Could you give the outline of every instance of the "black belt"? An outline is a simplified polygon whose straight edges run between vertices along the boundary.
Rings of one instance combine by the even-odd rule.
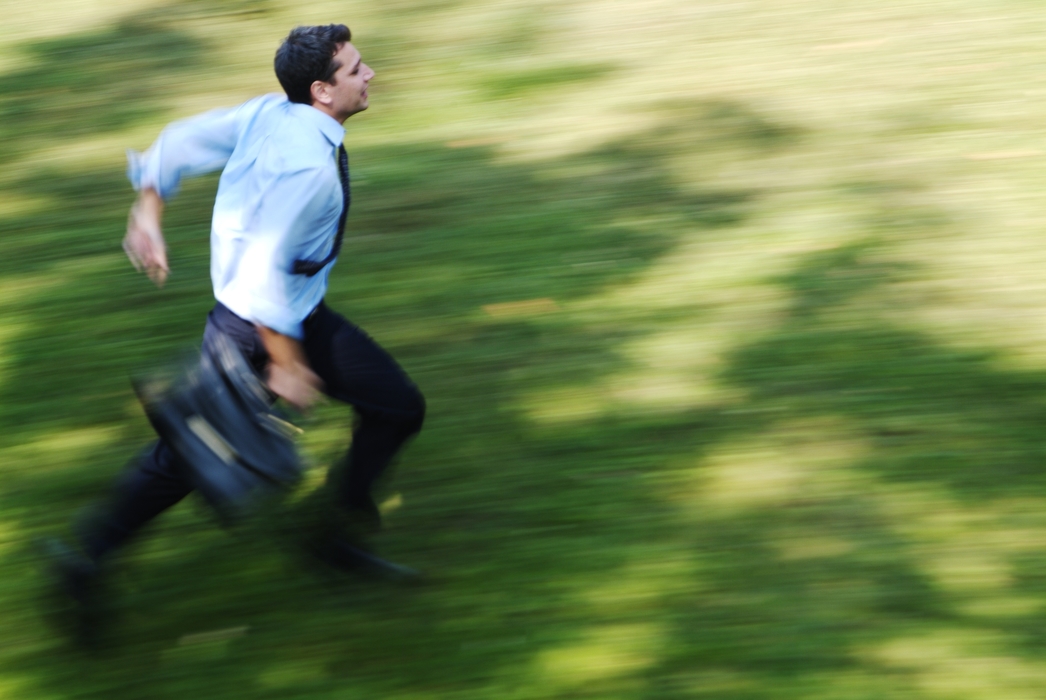
[[[241,317],[220,302],[216,302],[215,310],[221,313],[225,313],[241,321],[246,324],[254,325],[253,323]],[[306,316],[303,320],[303,323],[310,321],[313,319],[324,305],[322,299]]]

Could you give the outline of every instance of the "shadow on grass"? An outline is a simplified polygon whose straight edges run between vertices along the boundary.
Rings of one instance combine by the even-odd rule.
[[[1037,430],[1046,418],[1046,375],[1005,369],[991,353],[944,348],[919,331],[884,322],[862,305],[848,306],[855,296],[874,295],[879,286],[906,270],[877,261],[877,245],[856,244],[813,257],[782,281],[795,298],[790,320],[774,333],[735,354],[727,377],[748,390],[753,401],[766,405],[782,405],[790,416],[842,415],[858,424],[877,446],[874,457],[862,466],[878,477],[899,482],[928,482],[947,487],[955,498],[977,501],[1042,492],[1046,479],[1041,467],[1046,450]]]
[[[153,7],[126,16],[112,26],[25,43],[19,47],[25,67],[0,75],[0,163],[7,164],[42,148],[67,146],[89,136],[120,131],[166,110],[171,86],[207,65],[213,54],[212,48],[186,28],[186,23],[220,16],[261,15],[271,10],[269,0],[181,0]],[[86,194],[77,198],[82,202],[90,202]]]
[[[114,27],[37,42],[24,47],[28,66],[21,70],[0,76],[0,162],[7,163],[42,147],[68,144],[87,135],[121,130],[138,121],[156,114],[163,104],[164,85],[170,82],[172,75],[192,69],[205,56],[204,47],[189,35],[168,27],[148,16],[130,18]]]

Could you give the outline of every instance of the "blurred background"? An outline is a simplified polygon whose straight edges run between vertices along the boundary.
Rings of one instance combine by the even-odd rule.
[[[386,0],[372,3],[269,0],[0,0],[0,686],[9,698],[606,698],[1017,699],[1046,697],[1046,143],[1040,127],[1046,106],[1046,16],[1029,1],[792,0]],[[124,176],[124,149],[144,149],[168,121],[279,89],[271,68],[275,47],[294,24],[345,22],[374,70],[370,109],[347,122],[354,204],[328,301],[393,352],[428,396],[429,418],[383,494],[387,525],[378,549],[431,575],[428,585],[407,589],[315,575],[281,541],[280,525],[265,521],[222,532],[199,504],[179,504],[127,552],[114,573],[119,606],[109,647],[92,656],[76,650],[51,627],[31,538],[62,531],[151,435],[127,378],[199,338],[211,301],[207,245],[215,176],[187,183],[165,217],[173,276],[160,292],[132,270],[119,246],[133,193]],[[316,466],[294,498],[306,496],[345,447],[351,411],[328,403],[311,419],[301,447]]]

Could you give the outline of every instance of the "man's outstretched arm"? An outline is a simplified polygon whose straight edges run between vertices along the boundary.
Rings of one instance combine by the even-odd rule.
[[[161,224],[164,203],[177,192],[182,179],[221,169],[228,161],[236,146],[243,122],[275,97],[266,95],[234,108],[214,110],[191,118],[170,124],[144,154],[128,150],[128,177],[140,196],[130,210],[124,248],[133,265],[140,271],[145,271],[153,282],[162,287],[169,272]]]

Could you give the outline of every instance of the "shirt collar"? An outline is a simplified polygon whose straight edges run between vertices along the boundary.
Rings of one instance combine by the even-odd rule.
[[[313,125],[335,146],[341,145],[345,135],[345,128],[332,117],[311,106],[298,103],[290,103],[290,107],[297,117]]]

